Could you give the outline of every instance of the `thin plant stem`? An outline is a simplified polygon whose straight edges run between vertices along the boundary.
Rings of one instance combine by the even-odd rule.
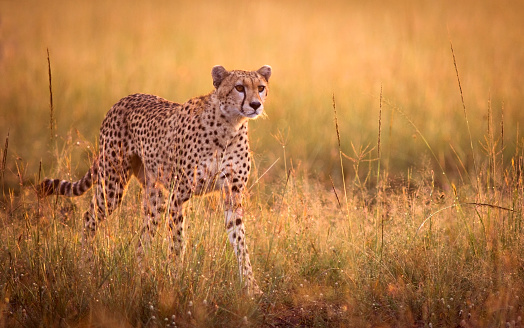
[[[380,169],[381,159],[381,133],[382,113],[382,97],[383,93],[382,86],[381,84],[379,103],[379,110],[378,127],[378,131],[377,152],[377,158],[378,162],[377,173],[377,188],[379,188]]]
[[[47,52],[48,72],[49,85],[50,101],[49,105],[50,107],[50,136],[52,142],[54,139],[54,107],[53,103],[52,82],[52,77],[51,70],[50,57],[49,50],[47,47]]]
[[[463,92],[460,79],[457,62],[456,63],[456,58],[454,52],[453,46],[451,40],[450,42],[451,49],[453,60],[454,66],[457,78],[461,99],[463,110],[469,137],[470,142],[470,146],[472,154],[474,169],[474,176],[477,177],[476,181],[477,195],[479,192],[479,186],[477,165],[474,152],[473,141],[472,137],[466,108],[464,98]]]
[[[2,192],[4,193],[5,184],[4,179],[5,170],[6,170],[7,155],[9,143],[9,131],[8,131],[3,151],[1,164],[0,169],[0,179],[2,182]]]
[[[378,130],[377,153],[377,187],[376,185],[377,191],[377,202],[381,202],[382,197],[381,196],[380,175],[381,153],[381,134],[382,112],[382,100],[383,90],[381,85],[379,101],[379,107]],[[377,225],[380,219],[380,234],[381,232],[380,239],[380,261],[382,261],[383,250],[384,242],[384,221],[381,217],[380,212],[381,206],[377,206],[376,213]]]
[[[387,101],[386,100],[386,104],[387,104],[393,109],[402,115],[409,123],[415,130],[416,132],[421,138],[435,160],[438,165],[441,172],[448,182],[448,183],[451,187],[451,184],[445,171],[437,156],[433,150],[428,141],[419,129],[415,123],[411,120],[407,114],[398,107],[395,106]]]
[[[333,92],[332,99],[332,105],[334,113],[335,126],[336,130],[338,146],[340,163],[341,168],[341,172],[343,187],[344,195],[346,206],[346,213],[348,220],[349,218],[349,205],[347,193],[347,190],[345,182],[345,176],[343,162],[343,154],[341,148],[341,144],[339,128],[336,107],[335,95]],[[349,227],[350,231],[352,231],[351,224],[351,222],[349,222]]]

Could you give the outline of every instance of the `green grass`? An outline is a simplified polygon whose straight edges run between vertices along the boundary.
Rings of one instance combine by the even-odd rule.
[[[524,304],[523,175],[524,141],[521,127],[524,117],[520,104],[524,103],[521,36],[524,32],[521,3],[467,2],[310,2],[145,2],[129,4],[119,0],[111,2],[0,2],[0,182],[2,189],[0,220],[0,327],[254,326],[379,327],[507,327],[522,326]],[[274,67],[266,110],[270,118],[250,123],[255,164],[245,205],[247,237],[255,274],[265,295],[253,299],[242,294],[235,257],[225,235],[220,197],[194,198],[188,206],[187,251],[181,263],[173,263],[164,241],[165,227],[161,228],[142,269],[136,262],[137,231],[141,225],[139,187],[133,182],[120,209],[103,224],[93,243],[94,260],[87,263],[81,244],[82,217],[90,198],[37,200],[32,186],[45,176],[74,179],[85,173],[96,146],[97,131],[106,112],[121,96],[146,91],[178,102],[212,90],[210,69],[218,63],[228,68],[255,69],[267,63]],[[51,120],[47,50],[52,72],[53,111]],[[50,120],[56,124],[50,137]]]

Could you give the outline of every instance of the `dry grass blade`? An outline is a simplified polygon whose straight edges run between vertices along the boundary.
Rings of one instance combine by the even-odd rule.
[[[382,125],[381,127],[382,119],[382,99],[383,93],[382,84],[381,86],[380,92],[379,109],[378,128],[378,132],[377,151],[377,157],[379,160],[379,170],[380,168],[381,148],[381,131]]]
[[[332,187],[333,190],[337,201],[337,203],[340,209],[341,207],[342,209],[342,206],[338,196],[338,194],[335,187],[334,183],[331,177],[332,176],[329,176]]]
[[[2,187],[3,193],[5,188],[4,180],[4,176],[6,168],[7,159],[7,155],[9,143],[9,131],[6,137],[5,143],[3,151],[1,164],[0,169],[0,181],[2,181]]]
[[[495,205],[487,203],[473,202],[465,202],[461,203],[455,203],[451,205],[441,208],[438,210],[430,214],[420,225],[416,232],[417,235],[426,223],[428,221],[436,215],[448,209],[449,209],[465,205],[473,206],[488,207],[490,208],[502,210],[510,212],[515,212],[515,210],[514,209],[502,206]]]
[[[47,53],[48,71],[49,91],[49,98],[50,118],[50,135],[52,141],[54,138],[54,108],[53,99],[52,84],[52,80],[51,67],[49,49],[47,49]]]
[[[504,102],[502,102],[501,111],[501,120],[500,124],[501,132],[501,162],[502,168],[504,165],[504,153],[503,155],[504,147]]]
[[[346,186],[344,169],[343,160],[343,153],[341,147],[340,133],[336,108],[335,94],[333,92],[332,97],[332,106],[334,114],[334,118],[336,131],[338,146],[339,156],[341,171],[342,180],[344,193],[344,196],[346,204],[346,208],[348,217],[349,217],[349,207],[347,190]]]
[[[273,167],[280,159],[281,158],[277,158],[256,180],[252,184],[247,190],[249,191],[256,186],[259,182]]]
[[[452,43],[450,40],[450,44],[453,60],[453,62],[456,74],[459,89],[460,93],[462,106],[468,132],[469,139],[470,143],[471,153],[473,160],[474,172],[474,176],[478,176],[477,174],[478,170],[477,167],[476,158],[473,145],[473,140],[470,127],[465,104],[463,92],[460,79],[458,68]],[[477,178],[476,185],[478,193],[479,191],[479,182]]]
[[[446,171],[440,162],[438,157],[435,153],[429,142],[425,136],[422,133],[418,127],[410,117],[400,108],[387,101],[386,100],[386,104],[387,104],[395,111],[401,114],[406,120],[413,128],[420,137],[430,152],[436,163],[437,163],[442,174],[445,178],[449,185],[451,185],[451,184],[447,176]]]

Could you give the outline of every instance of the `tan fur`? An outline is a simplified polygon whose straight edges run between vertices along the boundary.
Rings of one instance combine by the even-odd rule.
[[[172,234],[171,248],[178,256],[184,253],[184,222],[183,207],[193,194],[201,195],[214,191],[222,191],[225,196],[225,224],[229,239],[237,256],[241,276],[249,293],[260,293],[253,275],[245,238],[245,230],[242,218],[241,198],[250,172],[250,155],[248,139],[248,120],[260,116],[263,112],[271,69],[268,65],[256,71],[228,71],[217,65],[212,71],[214,91],[207,95],[190,99],[184,104],[175,103],[153,95],[137,94],[123,98],[110,109],[101,126],[99,138],[99,153],[91,168],[80,181],[72,182],[55,179],[46,179],[39,186],[39,196],[54,194],[69,196],[81,195],[93,185],[96,187],[90,207],[84,214],[86,240],[95,233],[99,222],[112,213],[121,202],[125,188],[131,176],[135,176],[143,187],[143,208],[144,222],[139,248],[147,245],[156,232],[161,210],[165,207],[164,190],[169,190],[169,226]]]

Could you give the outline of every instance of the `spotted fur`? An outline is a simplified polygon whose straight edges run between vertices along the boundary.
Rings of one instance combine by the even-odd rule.
[[[170,248],[180,257],[184,251],[184,204],[194,195],[201,195],[214,191],[223,191],[225,198],[225,224],[229,240],[237,257],[241,277],[249,293],[260,293],[259,287],[254,279],[246,243],[241,201],[250,171],[250,153],[248,139],[248,120],[260,116],[263,112],[271,69],[268,65],[256,71],[228,71],[221,66],[215,66],[212,71],[214,91],[207,95],[193,98],[181,105],[153,95],[136,94],[125,97],[113,106],[104,119],[99,133],[99,153],[88,172],[79,180],[75,182],[56,179],[46,179],[39,186],[39,193],[41,197],[53,194],[68,196],[80,196],[94,185],[95,191],[89,208],[84,215],[84,233],[87,239],[93,236],[100,222],[112,213],[121,203],[125,189],[131,177],[136,176],[143,188],[143,226],[139,248],[149,244],[159,225],[160,213],[166,206],[165,192],[170,195],[167,200],[169,210],[167,214],[171,233]]]

